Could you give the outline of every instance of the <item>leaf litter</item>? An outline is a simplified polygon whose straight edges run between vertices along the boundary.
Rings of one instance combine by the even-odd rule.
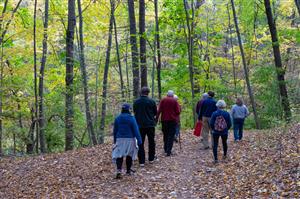
[[[33,157],[11,158],[4,158],[0,160],[0,198],[82,198],[122,198],[126,199],[135,198],[281,198],[299,198],[300,178],[299,163],[300,157],[299,153],[300,141],[300,123],[283,128],[261,131],[246,131],[244,141],[234,143],[232,137],[232,131],[230,135],[228,151],[229,159],[221,161],[217,164],[213,164],[212,150],[200,150],[200,139],[193,136],[191,131],[182,132],[182,150],[180,151],[178,142],[174,144],[175,155],[166,158],[163,152],[161,131],[156,133],[157,145],[156,149],[159,160],[150,165],[147,161],[144,168],[140,168],[135,160],[133,168],[137,172],[132,176],[123,175],[121,180],[114,179],[115,175],[115,168],[111,160],[111,144],[105,144],[94,147],[75,150],[62,153],[42,155]],[[219,146],[218,156],[222,155],[221,146]]]

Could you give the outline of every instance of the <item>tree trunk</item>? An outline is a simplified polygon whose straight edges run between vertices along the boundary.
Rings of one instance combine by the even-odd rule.
[[[228,21],[228,27],[229,31],[228,33],[230,38],[228,39],[230,39],[231,51],[232,69],[234,81],[233,84],[234,82],[234,92],[236,99],[237,97],[237,87],[236,76],[235,63],[235,59],[233,43],[232,38],[231,31],[232,33],[231,24],[231,19],[230,15],[229,4],[227,4]]]
[[[161,57],[160,40],[159,26],[158,15],[158,0],[154,0],[155,11],[155,15],[156,31],[155,35],[157,48],[157,80],[158,88],[157,86],[158,91],[158,95],[159,101],[161,98]]]
[[[132,63],[133,81],[133,97],[136,98],[138,97],[139,93],[140,84],[139,77],[139,61],[137,44],[136,33],[136,26],[135,15],[134,4],[134,0],[128,0],[128,10],[129,14],[130,30],[130,39],[132,58]]]
[[[74,146],[73,119],[74,121],[73,99],[73,80],[74,76],[73,72],[74,64],[74,34],[76,22],[75,7],[75,0],[68,0],[68,23],[66,41],[66,99],[65,101],[66,105],[65,126],[66,124],[65,150],[72,150]]]
[[[127,95],[127,99],[128,101],[131,97],[130,92],[130,87],[129,74],[128,59],[128,44],[129,38],[127,38],[126,40],[126,44],[125,59],[126,74],[127,86],[127,90],[126,88]]]
[[[96,135],[97,137],[101,136],[98,134],[98,101],[99,93],[98,89],[99,81],[99,68],[101,64],[100,55],[100,48],[99,46],[98,58],[99,62],[96,66],[96,72],[95,70],[96,76],[96,86],[95,90],[96,88],[95,104],[95,120],[94,125],[95,123],[94,127],[96,133],[97,131]]]
[[[46,152],[45,129],[45,124],[44,105],[44,100],[43,96],[44,86],[44,75],[45,67],[47,56],[47,48],[48,50],[47,42],[48,36],[47,32],[48,30],[48,26],[49,0],[45,0],[45,6],[44,31],[43,36],[43,52],[42,56],[41,63],[39,78],[39,124],[39,128],[40,134],[39,132],[40,142],[41,152],[44,153]]]
[[[285,70],[282,65],[280,50],[276,26],[275,21],[274,22],[272,11],[269,0],[264,0],[267,18],[268,19],[269,29],[271,34],[273,50],[275,62],[277,78],[278,82],[281,99],[282,106],[284,111],[285,119],[288,123],[291,119],[291,115],[292,116],[289,103],[287,90],[285,80]]]
[[[80,46],[79,44],[80,50],[79,49],[80,57],[80,65],[82,77],[82,82],[84,90],[84,100],[85,104],[86,120],[87,129],[93,143],[93,145],[97,145],[97,141],[94,130],[93,125],[90,109],[90,106],[88,94],[88,90],[87,75],[85,61],[84,49],[83,32],[83,21],[81,5],[81,0],[79,0],[77,1],[78,5],[79,23],[79,34]]]
[[[236,31],[238,38],[239,45],[241,54],[244,71],[247,87],[248,92],[250,99],[253,111],[256,127],[258,129],[260,129],[260,125],[256,110],[256,106],[250,83],[248,71],[246,62],[245,58],[244,51],[242,43],[240,34],[239,29],[236,13],[235,9],[234,0],[231,0],[231,2],[233,14],[235,25]]]
[[[34,3],[34,21],[33,34],[33,38],[34,62],[34,89],[35,101],[35,105],[34,116],[35,116],[34,120],[37,121],[38,119],[38,104],[39,106],[38,99],[38,94],[37,77],[37,57],[36,40],[36,20],[37,4],[37,0],[35,0]],[[39,144],[38,140],[40,131],[39,130],[39,126],[38,122],[36,122],[34,123],[37,141],[36,144],[36,153],[39,153]],[[34,137],[30,135],[29,138],[30,138]],[[34,131],[29,131],[32,133],[34,133]],[[33,140],[32,141],[33,143]]]
[[[3,61],[3,42],[1,45],[1,61],[0,66],[1,64],[0,75],[0,156],[2,156],[3,155],[2,144],[3,125],[2,120],[3,116],[2,118],[3,111],[2,107],[3,93],[3,68],[4,70]]]
[[[113,14],[114,32],[115,39],[116,51],[118,64],[119,70],[120,80],[121,88],[121,92],[122,100],[125,100],[124,87],[124,82],[122,72],[122,70],[120,56],[119,48],[118,37],[117,31],[116,20],[114,14],[115,13],[111,13]]]
[[[188,50],[189,68],[189,74],[191,87],[192,101],[193,103],[194,101],[195,94],[194,91],[194,77],[193,58],[193,31],[194,9],[193,0],[191,5],[192,11],[192,21],[190,24],[190,17],[186,0],[183,0],[186,17],[186,21],[188,30],[187,41]],[[194,122],[195,122],[196,115],[194,109],[193,105],[192,107]]]
[[[141,74],[141,87],[148,86],[147,77],[147,72],[146,53],[146,43],[145,24],[145,0],[139,0],[139,25],[140,43],[140,56]]]
[[[299,17],[300,15],[300,0],[295,0],[295,2],[298,12]]]
[[[115,7],[115,3],[114,0],[110,0],[111,6],[111,11],[109,27],[108,42],[107,44],[106,57],[104,72],[103,79],[102,98],[102,108],[101,115],[100,128],[100,132],[99,143],[104,143],[104,133],[105,127],[106,109],[107,92],[108,74],[110,62],[110,55],[112,42],[112,38],[113,20],[113,15]]]
[[[35,126],[34,128],[36,122],[35,117],[35,112],[34,108],[31,108],[31,124],[29,129],[28,138],[26,145],[26,151],[28,154],[32,154],[34,149],[34,130]]]

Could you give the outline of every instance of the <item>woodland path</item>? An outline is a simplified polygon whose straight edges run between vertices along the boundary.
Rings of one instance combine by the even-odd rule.
[[[122,180],[114,180],[115,168],[111,161],[111,144],[106,144],[99,146],[71,151],[63,153],[17,159],[5,158],[0,161],[0,198],[134,198],[263,198],[272,198],[281,197],[295,198],[299,197],[299,158],[300,124],[296,124],[283,136],[280,130],[267,133],[251,132],[246,132],[244,141],[233,144],[231,131],[229,138],[229,161],[221,161],[216,166],[212,162],[212,150],[200,150],[200,140],[192,135],[191,131],[182,132],[182,151],[179,150],[179,145],[175,143],[174,148],[175,156],[167,157],[163,156],[161,133],[157,131],[157,152],[159,160],[152,164],[146,163],[145,168],[140,168],[135,161],[134,168],[137,172],[132,176],[124,175]]]

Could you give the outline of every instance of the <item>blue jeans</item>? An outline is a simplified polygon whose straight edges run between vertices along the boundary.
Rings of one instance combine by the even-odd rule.
[[[237,119],[233,119],[233,125],[234,135],[234,139],[235,141],[240,140],[243,138],[243,132],[244,120],[246,119],[239,118],[235,118]]]

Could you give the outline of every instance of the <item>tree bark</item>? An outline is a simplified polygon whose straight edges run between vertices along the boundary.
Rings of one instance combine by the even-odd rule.
[[[0,66],[1,64],[0,73],[0,156],[2,156],[3,155],[2,144],[3,125],[2,120],[3,116],[2,118],[3,111],[2,106],[3,94],[3,72],[4,68],[3,63],[3,42],[1,45],[1,61]]]
[[[295,2],[298,12],[299,17],[300,15],[300,0],[295,0]]]
[[[65,102],[66,104],[66,108],[65,121],[66,129],[65,140],[66,138],[65,150],[72,150],[74,147],[74,143],[73,122],[74,118],[73,101],[73,81],[74,73],[73,75],[74,61],[74,34],[76,22],[75,7],[75,0],[68,0],[68,22],[66,42],[66,98]]]
[[[45,0],[45,14],[44,18],[45,18],[44,24],[43,43],[43,52],[42,56],[41,63],[39,78],[39,119],[38,117],[39,123],[39,128],[40,134],[39,132],[40,142],[41,152],[44,153],[48,150],[46,149],[45,132],[45,124],[44,105],[44,100],[43,96],[44,86],[44,75],[45,67],[47,56],[48,45],[47,44],[48,36],[47,32],[48,30],[48,26],[49,0]]]
[[[34,23],[33,32],[33,36],[34,58],[34,89],[35,101],[35,105],[34,116],[35,116],[34,120],[38,121],[38,104],[39,106],[38,99],[38,94],[37,77],[37,57],[36,40],[36,18],[37,4],[37,0],[35,0],[34,3]],[[38,140],[40,131],[39,130],[39,126],[38,122],[35,122],[34,125],[36,133],[37,142],[36,143],[36,153],[39,153],[39,144]],[[35,137],[31,135],[30,134],[29,138]],[[29,132],[34,134],[34,131],[31,131]],[[32,140],[30,141],[34,142],[34,140]]]
[[[232,69],[234,81],[233,84],[234,82],[234,92],[236,99],[237,97],[237,88],[236,77],[235,62],[235,58],[233,44],[231,32],[232,32],[231,25],[231,20],[230,13],[229,4],[227,4],[228,21],[228,25],[229,33],[228,31],[230,41],[231,49],[231,53]]]
[[[135,15],[134,4],[134,0],[128,0],[128,8],[130,27],[130,39],[132,58],[132,63],[133,81],[133,97],[136,98],[138,97],[139,93],[140,84],[139,77],[139,61],[137,44],[136,33],[136,26]]]
[[[139,0],[139,25],[140,43],[140,56],[141,74],[141,87],[148,86],[147,77],[147,72],[146,53],[146,45],[145,22],[145,0]]]
[[[257,115],[256,106],[250,82],[247,66],[245,56],[244,51],[240,34],[237,18],[235,9],[234,0],[231,0],[232,9],[233,13],[234,20],[236,31],[238,38],[239,45],[241,54],[244,71],[247,87],[248,92],[250,99],[253,111],[256,127],[258,129],[260,129],[260,125],[259,120]]]
[[[277,79],[278,82],[281,99],[282,106],[284,111],[285,119],[288,123],[291,119],[291,115],[292,116],[289,102],[288,97],[287,89],[285,81],[285,70],[282,65],[282,63],[280,51],[278,38],[276,25],[273,16],[272,11],[269,0],[264,0],[265,8],[266,13],[268,21],[270,33],[271,33],[273,51],[276,69]]]
[[[108,42],[107,44],[106,57],[104,72],[103,79],[102,98],[102,109],[101,113],[100,130],[99,143],[104,143],[104,133],[105,127],[106,109],[107,92],[108,74],[110,62],[110,55],[112,42],[113,16],[114,11],[115,7],[115,3],[114,0],[110,0],[111,7],[111,11],[109,27]]]
[[[117,58],[119,70],[120,79],[121,91],[122,100],[125,100],[124,87],[124,82],[123,78],[121,62],[119,49],[118,36],[117,31],[116,20],[114,14],[115,13],[112,13],[113,15],[114,32],[114,33],[116,49]]]
[[[128,59],[128,45],[129,37],[127,37],[126,40],[126,44],[125,59],[126,75],[127,88],[126,91],[127,95],[127,99],[128,101],[131,97],[130,92],[130,85],[129,74]]]
[[[80,57],[80,65],[82,77],[82,81],[84,92],[85,109],[86,115],[86,123],[89,136],[90,136],[94,146],[97,144],[97,141],[93,126],[93,123],[90,110],[90,104],[88,94],[88,89],[87,76],[84,51],[83,31],[83,21],[81,5],[81,0],[77,0],[78,5],[79,23],[79,38],[80,46],[79,44],[80,50],[79,49]]]
[[[192,11],[192,22],[190,22],[190,17],[186,0],[183,0],[186,17],[186,20],[188,32],[187,44],[188,48],[189,69],[189,74],[191,87],[192,101],[193,103],[195,95],[194,90],[194,78],[193,53],[193,31],[194,9],[193,0],[191,5]],[[196,115],[194,109],[194,107],[192,107],[194,122],[195,122]]]
[[[100,53],[100,48],[99,46],[98,58],[99,62],[96,66],[96,72],[95,70],[96,78],[96,86],[95,90],[96,88],[95,104],[95,120],[94,125],[95,123],[94,127],[96,133],[97,131],[96,136],[98,137],[100,136],[98,132],[98,101],[99,93],[98,89],[99,81],[99,68],[101,64]]]
[[[157,48],[156,47],[157,51],[157,83],[158,95],[159,101],[161,98],[161,57],[160,40],[159,26],[158,15],[158,0],[154,0],[155,12],[155,17],[156,31],[155,35]]]

